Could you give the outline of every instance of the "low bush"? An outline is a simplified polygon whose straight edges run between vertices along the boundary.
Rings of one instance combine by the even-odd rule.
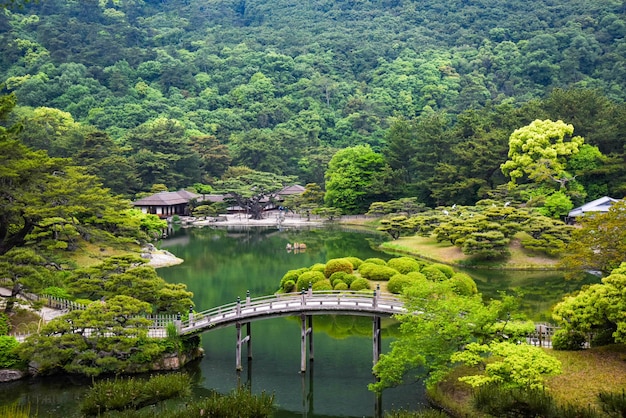
[[[282,289],[284,293],[289,293],[295,290],[296,286],[296,284],[293,280],[289,280],[282,284]]]
[[[387,262],[384,260],[383,259],[374,257],[375,258],[369,258],[363,261],[363,263],[368,263],[380,265],[387,265]]]
[[[339,282],[334,285],[334,290],[348,290],[349,288],[349,287],[346,283],[342,281],[337,281]]]
[[[353,268],[354,269],[358,269],[359,267],[363,262],[360,258],[351,256],[347,257],[344,257],[352,264]]]
[[[626,417],[626,393],[623,388],[621,393],[601,392],[598,395],[598,399],[601,406],[602,411],[608,416],[613,417]]]
[[[455,273],[450,279],[451,284],[455,292],[456,293],[462,296],[470,296],[478,293],[477,285],[473,279],[468,275],[464,273]]]
[[[392,258],[387,262],[387,266],[393,268],[399,272],[403,274],[407,274],[407,273],[416,271],[420,271],[424,264],[412,258],[408,257],[399,257],[397,258]]]
[[[443,273],[444,273],[447,279],[451,278],[455,273],[454,269],[450,266],[445,264],[437,263],[433,263],[431,266],[435,267]]]
[[[479,411],[497,417],[517,417],[522,418],[531,417],[554,418],[595,418],[600,416],[593,409],[571,405],[560,406],[550,394],[544,390],[505,387],[495,384],[480,386],[473,394],[472,401],[474,408]]]
[[[342,279],[349,287],[357,278],[358,277],[353,274],[348,274],[344,276],[343,275]]]
[[[116,380],[105,380],[97,382],[87,392],[83,398],[80,407],[81,412],[88,415],[99,415],[106,411],[136,410],[148,405],[151,405],[163,400],[178,397],[188,396],[191,392],[191,381],[189,375],[182,373],[169,374],[152,376],[147,381],[133,378]]]
[[[184,409],[175,413],[169,413],[164,416],[158,415],[162,418],[214,417],[227,418],[266,418],[271,416],[273,412],[274,395],[269,395],[264,392],[258,395],[251,394],[249,388],[245,387],[240,387],[227,395],[223,395],[216,393],[202,400],[186,405]]]
[[[319,281],[327,279],[322,272],[318,271],[308,271],[300,275],[296,283],[296,287],[297,291],[300,291],[308,289],[309,283],[314,284]]]
[[[312,286],[312,290],[315,291],[324,291],[333,290],[333,287],[329,280],[326,279],[315,282]]]
[[[404,274],[396,274],[390,279],[387,285],[388,291],[394,294],[401,294],[406,286],[410,286],[415,281],[408,276]]]
[[[300,275],[309,270],[308,268],[301,268],[299,269],[289,270],[282,278],[280,283],[280,287],[284,289],[284,283],[287,281],[291,280],[295,283]]]
[[[351,262],[345,258],[338,258],[330,260],[326,263],[324,273],[327,278],[330,278],[334,273],[339,272],[344,272],[350,275],[353,271],[353,266]]]
[[[398,271],[390,267],[379,265],[370,265],[373,266],[365,271],[361,271],[361,274],[364,278],[375,281],[387,281],[394,275],[398,274]]]
[[[333,287],[340,283],[344,283],[345,285],[345,283],[341,278],[337,278],[333,280],[329,280],[333,286]]]
[[[428,280],[433,281],[444,281],[448,279],[448,277],[440,270],[435,266],[433,265],[429,265],[424,267],[421,271],[421,272]]]
[[[315,271],[324,273],[325,269],[325,264],[321,263],[317,263],[310,267],[310,271]]]
[[[353,281],[350,285],[350,290],[353,290],[358,291],[363,290],[370,289],[370,285],[369,283],[366,279],[362,278],[357,278],[357,279]]]
[[[343,278],[348,274],[342,271],[339,271],[334,273],[329,277],[330,282],[334,284],[335,280],[342,280],[343,282]]]
[[[579,331],[571,330],[561,329],[556,331],[552,337],[552,348],[556,350],[571,351],[583,350],[586,342],[586,337],[584,333]]]

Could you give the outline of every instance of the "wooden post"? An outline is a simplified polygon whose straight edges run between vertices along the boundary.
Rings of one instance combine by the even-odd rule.
[[[373,364],[376,365],[379,359],[381,352],[381,338],[380,334],[381,330],[381,320],[380,316],[374,316],[373,321]]]
[[[308,335],[309,347],[309,360],[313,360],[313,335],[312,316],[310,315],[301,314],[301,368],[300,372],[305,374],[306,370],[306,341]],[[307,317],[309,326],[307,329]]]
[[[243,371],[241,356],[242,356],[242,345],[247,342],[248,354],[248,360],[252,359],[251,352],[251,327],[250,322],[246,323],[246,327],[247,335],[242,339],[241,324],[242,323],[238,322],[236,324],[237,335],[236,352],[236,371]]]
[[[314,354],[313,333],[313,324],[312,315],[308,315],[308,330],[309,336],[308,334],[309,340],[309,359],[311,362],[314,358]]]

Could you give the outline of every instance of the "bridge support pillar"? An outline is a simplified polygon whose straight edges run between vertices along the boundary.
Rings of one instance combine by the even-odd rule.
[[[301,368],[300,372],[305,374],[306,370],[306,356],[307,346],[306,348],[307,337],[308,335],[309,355],[309,359],[311,362],[314,358],[313,331],[313,326],[312,315],[301,314]],[[306,326],[308,321],[308,327]]]
[[[236,355],[236,371],[242,371],[242,344],[247,343],[248,360],[252,360],[251,345],[251,325],[249,322],[245,324],[246,326],[246,331],[247,335],[243,338],[242,337],[241,323],[238,322],[236,325],[237,334]]]
[[[379,360],[381,352],[381,316],[374,316],[373,319],[373,364],[376,365]]]

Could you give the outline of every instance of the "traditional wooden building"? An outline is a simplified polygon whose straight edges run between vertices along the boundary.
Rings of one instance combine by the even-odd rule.
[[[176,215],[183,216],[190,215],[189,210],[189,202],[193,199],[197,199],[202,197],[202,195],[183,190],[181,190],[174,192],[160,192],[143,198],[133,202],[134,206],[140,209],[145,213],[155,214],[162,218],[167,218]]]
[[[572,210],[568,214],[566,218],[567,223],[574,223],[577,217],[579,217],[589,213],[604,213],[608,212],[610,208],[615,202],[619,201],[619,199],[615,199],[607,196],[594,200]]]

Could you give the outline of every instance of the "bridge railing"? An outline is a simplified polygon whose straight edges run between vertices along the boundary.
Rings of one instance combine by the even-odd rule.
[[[298,309],[304,306],[313,307],[317,303],[324,305],[346,306],[350,304],[356,307],[376,309],[380,305],[386,306],[387,310],[402,312],[403,302],[392,294],[378,292],[340,291],[331,290],[325,291],[314,291],[310,290],[299,293],[278,294],[268,295],[252,298],[248,296],[243,300],[239,298],[234,302],[196,313],[191,313],[188,320],[181,321],[180,325],[182,329],[192,327],[201,322],[240,318],[242,311],[249,313],[262,308],[268,308],[264,311],[275,309]]]

